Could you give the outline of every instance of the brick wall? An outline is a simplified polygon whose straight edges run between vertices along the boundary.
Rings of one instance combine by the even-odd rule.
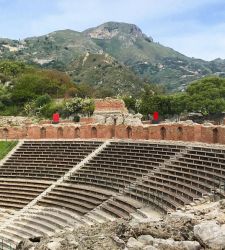
[[[127,110],[123,101],[123,100],[107,98],[105,99],[95,99],[95,113],[101,112],[106,111],[104,112],[114,111],[123,112],[127,112]]]
[[[94,138],[111,139],[109,138],[128,139],[141,139],[145,140],[148,139],[165,140],[194,141],[208,143],[216,143],[225,144],[225,126],[209,126],[195,125],[173,124],[168,124],[148,125],[131,127],[131,126],[120,125],[116,126],[110,125],[78,124],[68,124],[59,124],[55,125],[51,124],[45,124],[16,127],[0,127],[0,139],[41,139],[48,138],[55,139],[66,138],[64,139],[80,138],[89,139]]]

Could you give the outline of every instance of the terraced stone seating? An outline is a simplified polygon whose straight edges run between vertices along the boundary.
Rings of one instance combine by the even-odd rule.
[[[164,166],[157,171],[154,172],[154,175],[149,175],[148,178],[137,185],[134,190],[131,190],[126,194],[143,202],[154,204],[166,212],[177,209],[194,201],[219,189],[224,192],[225,176],[225,151],[218,149],[199,147],[193,147],[192,149],[188,149],[186,153],[184,153],[176,159],[164,164]]]
[[[127,218],[131,216],[131,214],[136,212],[137,210],[143,206],[141,203],[129,197],[122,195],[120,196],[118,196],[114,197],[101,206],[101,210],[102,210],[111,215],[118,218]]]
[[[94,223],[104,222],[115,219],[119,217],[128,217],[131,213],[135,213],[137,209],[141,207],[142,204],[128,197],[122,196],[117,196],[112,198],[113,193],[112,192],[97,188],[90,189],[89,187],[80,185],[74,186],[63,184],[53,192],[38,203],[38,205],[32,208],[21,218],[5,229],[4,233],[0,233],[0,237],[5,237],[3,238],[10,242],[18,242],[22,239],[46,235],[49,235],[55,231],[67,226],[80,226],[86,224],[92,225]],[[72,193],[67,195],[72,199],[70,203],[64,201],[63,196],[67,194],[67,190]],[[62,192],[61,200],[59,200],[58,192]],[[86,210],[80,210],[81,203]],[[57,193],[57,198],[53,197],[53,193]],[[98,206],[102,204],[100,208]]]
[[[2,231],[0,233],[0,238],[4,240],[6,245],[11,243],[15,245],[19,243],[22,239],[37,237],[41,236],[50,235],[57,230],[69,226],[73,227],[78,225],[82,225],[85,223],[81,221],[79,216],[72,212],[63,208],[53,207],[48,207],[34,206],[28,210],[25,215],[22,216]]]
[[[26,238],[49,234],[67,225],[75,225],[92,224],[96,222],[103,222],[121,217],[128,218],[146,205],[150,204],[165,212],[173,211],[217,190],[225,185],[225,150],[200,147],[189,147],[173,144],[162,143],[112,142],[87,163],[62,183],[57,185],[24,215],[0,233],[0,237],[12,242],[19,242],[22,238]],[[0,179],[0,207],[20,209],[45,190],[51,183],[59,178],[93,151],[100,146],[102,142],[78,141],[27,141],[22,147],[17,150],[1,168]]]
[[[193,175],[196,180],[198,176],[198,181],[200,184],[204,184],[206,190],[209,191],[216,188],[220,188],[221,183],[224,185],[225,179],[225,150],[206,148],[195,147],[191,150],[189,150],[187,154],[185,154],[174,163],[173,164],[173,169],[175,169],[178,175],[181,172],[186,175]],[[177,168],[174,167],[175,164]]]
[[[73,185],[63,184],[56,187],[34,207],[29,210],[26,215],[21,218],[17,220],[11,225],[4,230],[4,234],[0,233],[0,237],[3,237],[8,240],[15,241],[15,240],[19,242],[23,238],[37,237],[38,236],[49,235],[55,231],[69,225],[74,226],[80,225],[84,225],[87,221],[83,221],[81,216],[90,211],[99,205],[114,194],[110,191],[104,190],[97,188],[90,188],[86,186],[78,185]]]
[[[26,141],[4,164],[1,168],[0,177],[11,178],[27,178],[47,180],[55,180],[59,178],[93,151],[99,146],[101,145],[101,142],[91,141]]]
[[[141,206],[139,202],[124,196],[124,200],[120,199],[118,195],[120,191],[134,182],[139,178],[151,171],[161,163],[178,153],[185,147],[181,146],[162,144],[135,143],[113,142],[108,146],[87,164],[70,177],[70,180],[61,185],[57,186],[37,204],[40,206],[64,209],[80,216],[87,214],[101,204],[101,208],[102,212],[110,214],[113,217],[127,217],[131,213],[137,210],[137,208]],[[92,192],[97,189],[95,188],[102,190],[101,194]],[[110,199],[110,197],[116,194],[117,192],[117,198]],[[85,186],[86,190],[79,188]]]
[[[11,179],[3,178],[5,179],[0,178],[0,207],[2,208],[15,209],[21,209],[41,193],[49,186],[51,182],[47,181],[38,180],[16,179]]]
[[[73,176],[71,177],[70,182],[75,183],[80,183],[97,186],[108,189],[110,189],[113,191],[118,192],[126,187],[126,186],[152,171],[156,167],[157,167],[167,159],[179,152],[184,148],[184,146],[180,146],[164,144],[136,143],[112,142],[109,146],[104,149],[98,156],[94,158],[87,164],[82,168]]]
[[[110,191],[84,185],[70,184],[66,183],[57,186],[46,196],[37,204],[41,206],[56,207],[63,208],[72,212],[79,215],[83,215],[96,207],[113,195],[113,192]]]

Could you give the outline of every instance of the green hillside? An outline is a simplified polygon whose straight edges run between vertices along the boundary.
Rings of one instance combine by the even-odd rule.
[[[86,55],[78,58],[71,63],[67,72],[71,77],[75,83],[80,84],[87,84],[96,90],[97,96],[100,96],[100,93],[106,96],[125,95],[139,95],[144,85],[144,81],[128,68],[120,64],[113,58],[107,54],[94,54],[86,53]]]
[[[90,84],[95,84],[101,82],[109,86],[109,80],[113,79],[116,74],[123,71],[118,71],[114,66],[111,68],[112,76],[109,76],[110,72],[105,72],[106,77],[101,75],[102,70],[95,69],[96,65],[96,61],[89,62],[90,70],[84,65],[79,65],[79,70],[77,70],[79,62],[87,53],[102,55],[106,57],[110,55],[113,60],[125,70],[119,81],[124,81],[124,75],[132,71],[139,77],[146,79],[146,81],[165,85],[168,90],[180,90],[184,89],[187,83],[205,76],[214,74],[223,76],[225,73],[225,61],[220,59],[209,62],[203,60],[187,57],[172,49],[155,42],[141,31],[136,25],[116,22],[109,22],[96,27],[80,32],[69,30],[56,31],[43,36],[28,38],[20,41],[5,39],[0,39],[0,58],[21,60],[44,67],[62,70],[68,72],[74,71],[77,74],[72,74],[75,80],[86,81],[91,79],[90,74],[94,77]],[[87,74],[86,78],[81,75]],[[111,87],[116,90],[117,86]],[[99,80],[100,76],[104,79]]]

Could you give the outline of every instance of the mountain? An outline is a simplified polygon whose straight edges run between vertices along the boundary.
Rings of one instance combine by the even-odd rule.
[[[123,67],[116,74],[123,71],[130,74],[128,82],[133,80],[133,73],[137,74],[136,79],[142,78],[153,83],[162,84],[166,86],[168,90],[182,90],[189,82],[207,75],[214,74],[223,76],[225,73],[225,60],[217,59],[210,62],[198,59],[188,57],[170,48],[164,46],[156,42],[150,37],[144,34],[138,26],[132,24],[113,22],[108,22],[96,27],[88,29],[82,32],[78,32],[71,30],[66,30],[56,31],[46,35],[38,37],[32,37],[20,41],[7,39],[0,39],[0,58],[5,59],[13,59],[24,60],[28,62],[38,64],[43,67],[54,68],[72,73],[73,80],[86,81],[90,81],[92,73],[98,79],[90,84],[101,84],[109,85],[110,78],[113,79],[113,76],[110,77],[110,71],[106,72],[107,77],[100,79],[105,68],[101,69],[101,75],[97,69],[96,60],[104,61],[104,58],[111,58],[110,64],[114,76],[116,67]],[[91,58],[97,57],[91,63],[88,59],[88,68],[80,62],[84,59],[87,54]],[[125,80],[121,76],[120,81]],[[114,80],[111,84],[115,84]],[[89,77],[85,76],[87,73]]]
[[[78,83],[87,83],[93,87],[98,92],[104,93],[105,96],[122,95],[126,94],[127,95],[138,95],[143,88],[145,82],[138,76],[132,71],[129,68],[122,65],[116,60],[108,54],[95,54],[87,52],[85,56],[81,56],[76,59],[72,61],[68,67],[67,73],[71,76],[74,81]]]

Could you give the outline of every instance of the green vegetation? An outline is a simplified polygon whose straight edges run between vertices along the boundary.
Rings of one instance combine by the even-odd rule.
[[[44,36],[29,38],[22,41],[6,39],[0,39],[0,53],[2,59],[20,60],[44,68],[54,69],[66,72],[71,75],[71,79],[78,84],[90,85],[96,96],[104,95],[133,94],[141,89],[143,85],[142,78],[147,80],[143,82],[151,82],[164,85],[168,91],[173,92],[179,90],[183,90],[188,83],[206,76],[214,74],[225,75],[225,60],[217,59],[210,62],[185,56],[172,49],[153,41],[153,39],[144,35],[137,26],[131,24],[112,22],[108,22],[97,27],[89,29],[83,32],[78,32],[70,30],[66,30],[56,31]],[[7,81],[8,75],[16,77],[28,69],[16,64],[11,68],[4,67],[3,77],[0,69],[0,80]],[[88,51],[89,55],[88,59],[83,61]],[[108,56],[112,57],[109,63]]]
[[[46,117],[51,117],[52,113],[59,110],[64,118],[73,115],[67,108],[68,103],[67,99],[76,98],[71,102],[76,102],[80,98],[84,98],[86,105],[89,101],[90,105],[74,112],[83,115],[87,115],[93,113],[93,104],[91,98],[100,98],[110,96],[117,96],[123,94],[137,96],[141,93],[141,86],[144,86],[144,81],[137,77],[127,68],[121,65],[109,56],[103,55],[98,55],[88,54],[84,57],[82,57],[78,60],[73,62],[72,67],[76,69],[70,75],[60,71],[47,69],[43,69],[37,66],[28,65],[23,62],[15,61],[0,61],[0,115],[20,115]]]
[[[15,141],[0,141],[0,160],[4,158],[17,144],[19,142]]]
[[[78,86],[81,92],[85,90],[86,95],[90,96],[101,97],[113,96],[124,95],[139,95],[146,81],[137,76],[127,67],[118,63],[115,59],[108,55],[102,54],[92,54],[88,53],[84,56],[82,56],[72,62],[70,66],[70,73],[71,77]],[[88,88],[90,92],[86,91]]]
[[[181,93],[171,94],[161,94],[158,92],[153,92],[147,88],[145,90],[141,97],[137,99],[132,97],[124,97],[124,100],[128,108],[135,111],[135,112],[139,112],[146,116],[153,113],[154,111],[158,111],[161,116],[165,118],[171,116],[184,114],[190,112],[196,112],[200,113],[205,116],[210,115],[221,115],[225,110],[225,78],[213,77],[207,77],[196,81],[190,84],[185,92]]]
[[[58,111],[63,118],[72,118],[78,121],[80,116],[93,114],[94,106],[93,98],[100,98],[108,96],[123,98],[128,108],[131,112],[139,112],[146,116],[157,110],[163,118],[184,114],[190,112],[198,112],[205,116],[210,115],[221,115],[225,110],[225,78],[222,78],[213,76],[200,79],[191,83],[184,92],[179,92],[172,94],[166,94],[164,86],[152,84],[135,76],[129,69],[121,65],[110,56],[102,55],[87,54],[86,56],[74,61],[71,67],[76,69],[69,75],[60,71],[41,68],[16,61],[0,61],[0,115],[18,115],[35,116],[41,118],[51,118],[53,113]],[[102,80],[106,83],[102,85]]]
[[[55,99],[72,97],[78,94],[78,90],[75,84],[73,83],[68,75],[62,72],[54,70],[45,70],[37,67],[31,66],[21,62],[11,61],[0,61],[0,72],[2,79],[0,83],[0,115],[36,115],[36,113],[41,114],[40,110],[44,107],[53,103]]]
[[[26,108],[29,115],[35,115],[41,117],[51,118],[53,113],[58,112],[61,114],[62,118],[66,118],[73,117],[73,119],[77,121],[77,119],[78,121],[80,116],[91,116],[94,111],[94,103],[93,99],[87,98],[83,98],[75,97],[73,98],[68,100],[64,100],[60,102],[58,102],[55,100],[50,100],[46,103],[45,104],[44,102],[42,106],[37,106],[37,102],[28,103]],[[45,96],[41,96],[42,99],[43,98]]]

